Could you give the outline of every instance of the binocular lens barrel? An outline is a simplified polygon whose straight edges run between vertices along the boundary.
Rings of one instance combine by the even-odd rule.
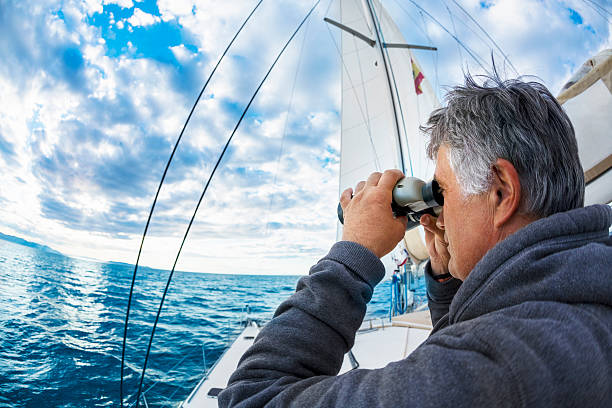
[[[415,177],[406,177],[397,182],[393,190],[391,208],[395,216],[408,216],[407,230],[414,228],[420,224],[419,220],[422,215],[427,214],[434,216],[440,215],[441,206],[445,203],[438,184],[435,179],[427,183]],[[339,203],[337,210],[339,220],[343,225],[344,221],[342,206]]]

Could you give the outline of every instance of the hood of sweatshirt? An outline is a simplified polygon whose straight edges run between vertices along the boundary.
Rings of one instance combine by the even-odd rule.
[[[556,214],[533,222],[500,242],[481,259],[461,286],[450,306],[449,319],[451,323],[464,321],[528,301],[550,301],[566,303],[593,304],[612,306],[612,240],[609,234],[609,228],[612,223],[612,208],[605,205],[596,205]]]

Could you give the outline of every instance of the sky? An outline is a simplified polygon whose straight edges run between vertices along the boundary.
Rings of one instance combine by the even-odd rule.
[[[162,172],[181,128],[201,88],[229,41],[258,1],[252,0],[38,0],[34,2],[0,0],[0,232],[38,242],[77,258],[134,263],[147,218]],[[178,270],[220,273],[304,274],[335,242],[340,139],[340,63],[334,42],[339,40],[336,29],[327,27],[322,18],[337,14],[337,1],[323,0],[289,46],[248,111],[212,181],[177,265]],[[521,75],[534,75],[556,95],[574,70],[596,52],[612,46],[612,2],[585,0],[412,1],[382,0],[409,43],[438,46],[438,52],[416,51],[424,72],[441,98],[448,87],[461,83],[465,70],[477,74],[483,70],[454,39],[453,35],[488,64],[492,50],[498,67],[510,77],[516,75],[497,49],[465,11],[492,37]],[[169,270],[206,181],[229,135],[269,66],[315,1],[264,0],[236,41],[207,88],[186,131],[162,189],[145,244],[141,264]]]

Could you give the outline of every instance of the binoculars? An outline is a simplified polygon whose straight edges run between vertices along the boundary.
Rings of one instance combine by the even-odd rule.
[[[396,183],[392,193],[392,202],[390,207],[395,216],[406,216],[408,219],[406,230],[409,230],[420,225],[420,219],[422,215],[427,214],[437,217],[440,213],[444,200],[440,191],[440,187],[435,179],[427,183],[415,177],[404,177]],[[340,203],[337,208],[339,221],[344,224],[343,210]]]

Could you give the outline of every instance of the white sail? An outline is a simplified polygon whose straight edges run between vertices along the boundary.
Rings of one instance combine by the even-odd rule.
[[[341,33],[342,75],[341,137],[340,191],[355,186],[358,181],[363,180],[371,173],[389,168],[401,168],[400,155],[391,96],[381,52],[378,44],[371,45],[364,40],[342,29]],[[376,42],[376,35],[368,10],[362,0],[340,0],[341,23]]]
[[[426,75],[422,71],[418,61],[390,16],[378,0],[340,0],[340,18],[339,25],[341,33],[342,79],[341,131],[340,194],[345,188],[354,187],[361,180],[365,180],[371,172],[394,168],[403,170],[405,174],[427,180],[433,177],[434,165],[425,155],[426,141],[418,127],[425,124],[430,114],[439,104]],[[414,258],[423,259],[422,233],[413,231],[411,243],[406,244],[412,254],[421,253]],[[338,239],[341,235],[341,225],[338,225]]]
[[[340,0],[341,24],[376,42],[374,45],[345,30],[341,30],[342,76],[342,101],[341,126],[342,132],[340,190],[351,187],[371,173],[389,168],[405,169],[406,173],[426,180],[433,175],[433,165],[425,156],[425,142],[418,129],[427,119],[432,110],[440,106],[426,76],[420,79],[419,95],[415,86],[413,64],[419,74],[424,75],[416,58],[409,48],[383,48],[386,55],[384,62],[374,23],[366,0]],[[372,4],[375,18],[380,28],[380,38],[384,44],[407,44],[398,28],[380,3],[374,0]]]
[[[398,99],[396,103],[396,111],[401,115],[400,126],[401,139],[404,149],[406,174],[425,180],[432,179],[435,168],[435,164],[425,156],[426,139],[418,129],[426,123],[432,111],[439,107],[439,102],[429,82],[428,78],[422,70],[417,58],[410,48],[397,48],[407,43],[392,18],[378,1],[373,1],[376,16],[378,17],[383,35],[383,42],[389,46],[385,50],[390,61],[391,79],[397,87]]]

